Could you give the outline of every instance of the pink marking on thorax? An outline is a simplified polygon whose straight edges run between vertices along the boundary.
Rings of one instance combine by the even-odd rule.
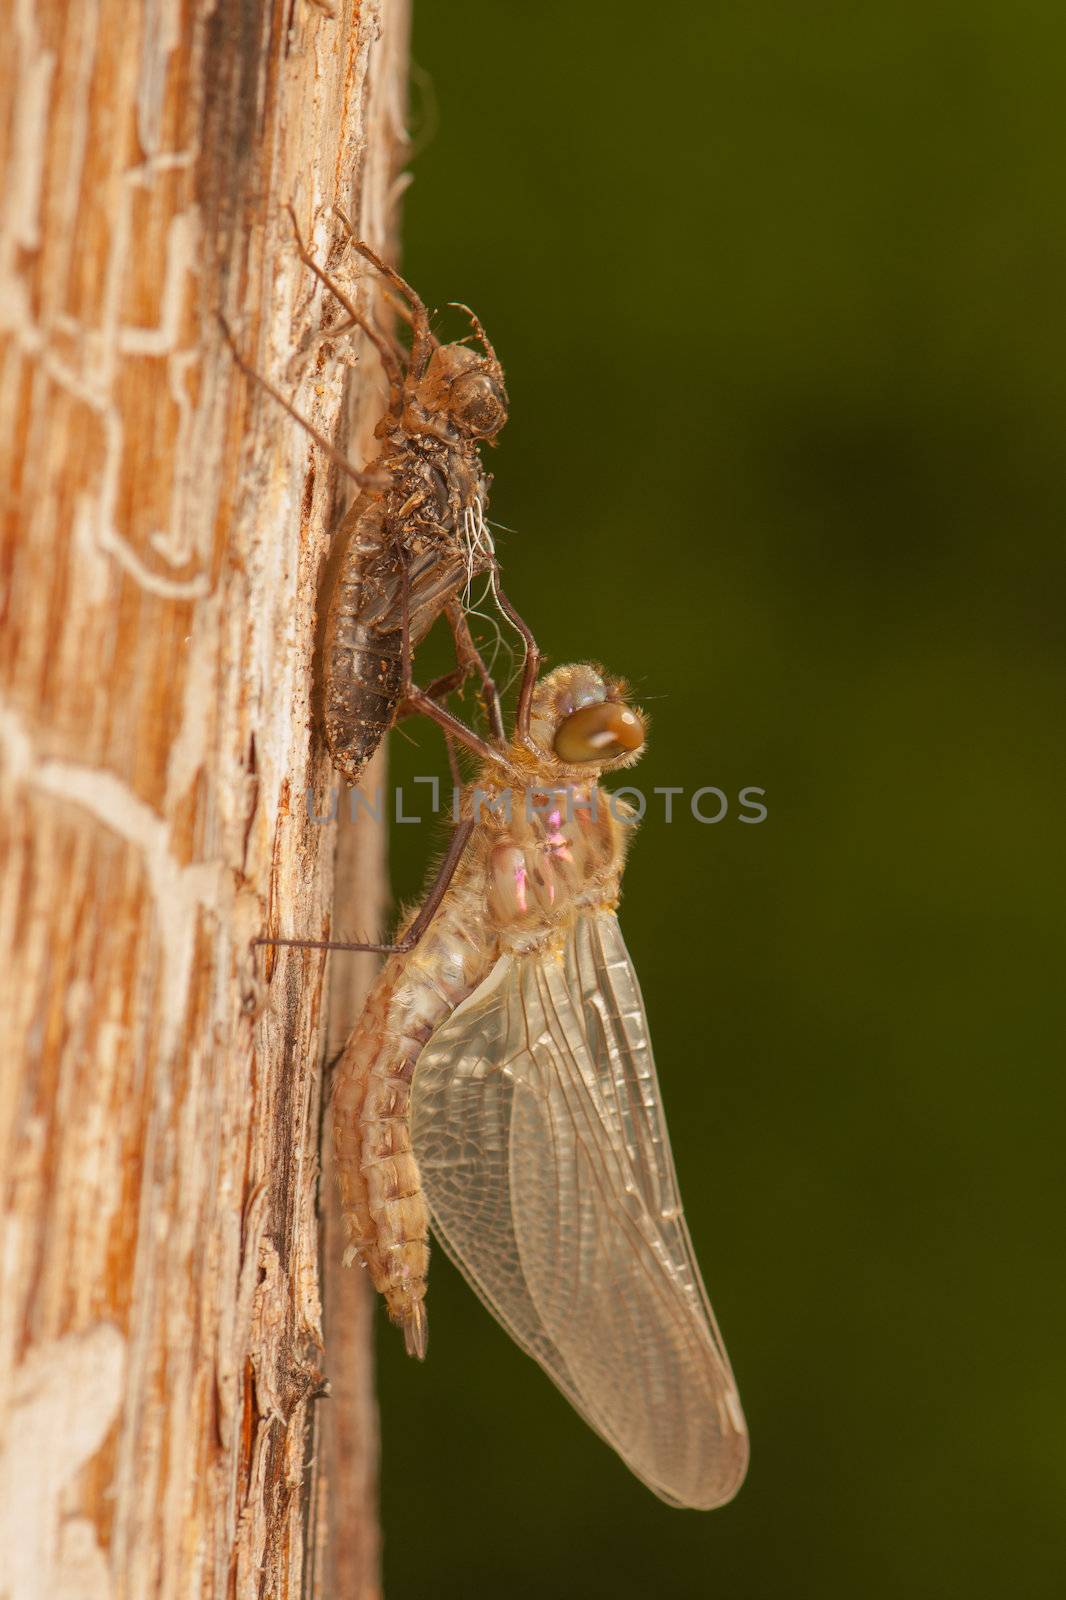
[[[514,867],[515,900],[518,911],[524,915],[528,910],[527,893],[527,869],[524,858],[515,862]]]
[[[548,831],[546,842],[546,847],[550,855],[568,863],[572,861],[572,856],[568,839],[562,830],[562,813],[559,808],[555,808],[547,815]]]

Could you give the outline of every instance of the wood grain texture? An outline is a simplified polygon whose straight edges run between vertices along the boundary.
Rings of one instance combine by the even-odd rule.
[[[352,1597],[376,1592],[377,1544],[372,1483],[376,1447],[366,1311],[356,1279],[337,1351],[324,1361],[319,1212],[319,1145],[328,1000],[321,955],[298,950],[252,955],[249,940],[268,923],[319,938],[331,929],[335,829],[310,820],[307,790],[323,812],[332,779],[310,713],[316,594],[331,527],[346,491],[305,436],[240,378],[215,320],[224,308],[249,356],[340,440],[349,390],[351,431],[364,434],[382,406],[377,365],[315,335],[333,315],[293,252],[285,204],[292,200],[321,260],[339,251],[328,207],[339,202],[378,248],[392,249],[406,72],[406,0],[335,0],[333,16],[307,0],[12,0],[0,62],[0,1029],[0,1585],[4,1600],[336,1595],[330,1528],[343,1526]],[[357,1398],[331,1483],[324,1480],[317,1420],[326,1372]],[[345,921],[376,921],[380,840],[363,832]]]

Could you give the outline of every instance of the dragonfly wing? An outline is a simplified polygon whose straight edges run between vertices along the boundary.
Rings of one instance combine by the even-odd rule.
[[[449,1255],[517,1342],[537,1359],[573,1404],[647,1485],[669,1502],[708,1509],[729,1500],[741,1483],[747,1463],[747,1435],[729,1363],[700,1278],[681,1209],[639,987],[615,917],[602,911],[578,920],[562,948],[504,956],[485,981],[428,1042],[419,1060],[412,1091],[412,1142],[436,1231]]]

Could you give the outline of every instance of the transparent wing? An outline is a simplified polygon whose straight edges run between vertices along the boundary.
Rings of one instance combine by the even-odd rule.
[[[669,1502],[703,1509],[719,1505],[736,1493],[747,1466],[747,1436],[732,1373],[696,1264],[681,1208],[639,987],[615,916],[605,912],[579,919],[562,950],[506,956],[425,1046],[416,1069],[411,1102],[412,1142],[436,1232],[449,1255],[514,1339],[540,1363],[576,1408],[650,1488]]]

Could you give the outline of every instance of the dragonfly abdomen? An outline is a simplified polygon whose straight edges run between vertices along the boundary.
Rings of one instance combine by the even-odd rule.
[[[486,956],[463,931],[458,908],[439,917],[414,958],[394,957],[387,963],[369,997],[364,1013],[338,1064],[333,1104],[333,1142],[348,1248],[346,1260],[358,1259],[367,1267],[376,1290],[384,1296],[390,1319],[403,1330],[408,1354],[425,1357],[427,1326],[424,1304],[429,1259],[428,1213],[410,1139],[409,1116],[411,1084],[420,1053],[436,1029],[484,976]]]

